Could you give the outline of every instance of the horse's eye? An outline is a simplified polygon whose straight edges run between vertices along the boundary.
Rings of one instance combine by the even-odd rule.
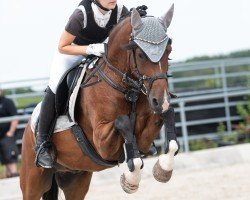
[[[146,59],[146,57],[145,53],[141,52],[138,54],[138,55],[140,59]]]

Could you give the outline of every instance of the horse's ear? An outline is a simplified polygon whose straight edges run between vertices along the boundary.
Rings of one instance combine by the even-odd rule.
[[[172,4],[172,5],[166,14],[159,18],[159,20],[164,27],[166,31],[167,29],[170,25],[173,17],[174,9],[174,4]]]
[[[132,9],[131,18],[131,24],[134,30],[139,30],[142,26],[143,23],[140,16],[139,12],[134,8]]]

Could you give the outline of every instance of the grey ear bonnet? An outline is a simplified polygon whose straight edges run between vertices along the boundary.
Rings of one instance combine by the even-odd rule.
[[[155,63],[159,62],[163,55],[166,49],[169,39],[169,38],[166,33],[167,29],[171,22],[173,14],[174,6],[172,5],[168,12],[162,17],[161,18],[149,17],[150,16],[141,18],[138,12],[134,9],[132,12],[131,22],[132,28],[132,39],[147,56],[153,63]]]
[[[166,47],[168,43],[169,38],[166,33],[165,30],[162,25],[158,20],[157,18],[151,17],[144,17],[146,18],[142,18],[142,25],[140,29],[138,30],[133,29],[132,33],[134,42],[137,44],[148,57],[151,61],[155,63],[159,62],[163,55],[166,49]]]

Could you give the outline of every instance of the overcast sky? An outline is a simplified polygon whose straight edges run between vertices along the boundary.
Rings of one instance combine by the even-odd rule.
[[[0,0],[0,28],[1,32],[0,39],[0,82],[32,78],[47,77],[49,74],[50,64],[61,33],[69,17],[80,1],[79,0]],[[119,0],[129,8],[144,4],[149,7],[148,13],[152,15],[159,16],[166,12],[172,3],[175,3],[175,11],[172,23],[168,30],[169,36],[173,38],[173,51],[171,57],[174,61],[180,61],[194,56],[209,55],[214,55],[239,50],[250,49],[250,0]]]

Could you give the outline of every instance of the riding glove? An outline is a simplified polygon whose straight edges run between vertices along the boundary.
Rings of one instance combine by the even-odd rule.
[[[95,43],[97,44],[92,44],[88,45],[88,47],[86,49],[86,54],[91,55],[95,55],[101,57],[102,55],[102,53],[103,55],[105,51],[104,44],[102,43]]]

